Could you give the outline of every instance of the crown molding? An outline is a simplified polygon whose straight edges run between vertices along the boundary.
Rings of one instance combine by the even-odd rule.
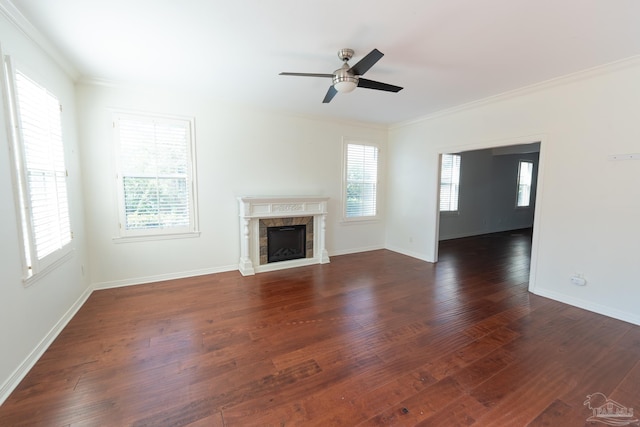
[[[65,57],[22,13],[10,0],[0,0],[0,13],[24,35],[47,54],[55,63],[59,65],[66,74],[74,81],[78,79],[80,74],[76,67],[71,64]]]
[[[386,132],[390,129],[387,124],[345,119],[324,115],[300,113],[281,108],[272,108],[261,105],[248,103],[244,103],[222,98],[211,98],[216,102],[233,106],[237,108],[250,110],[267,114],[272,114],[323,123],[330,122],[341,125],[348,126],[353,126]],[[135,84],[88,76],[82,76],[76,81],[76,85],[92,86],[109,88],[119,90],[155,91],[162,90],[169,93],[178,92],[182,94],[191,93],[197,96],[202,96],[201,94],[195,93],[192,89],[182,90],[176,87],[162,88],[156,85],[151,85]]]
[[[514,98],[560,86],[566,85],[635,66],[640,66],[640,54],[630,57],[590,68],[547,80],[529,85],[519,88],[442,110],[417,118],[397,123],[389,126],[389,130],[393,130],[420,123],[444,117],[477,108],[494,103],[508,100]]]
[[[122,83],[115,81],[103,78],[81,75],[76,80],[76,84],[80,85],[95,86],[100,86],[114,88],[128,89],[135,88],[139,87],[139,86]]]

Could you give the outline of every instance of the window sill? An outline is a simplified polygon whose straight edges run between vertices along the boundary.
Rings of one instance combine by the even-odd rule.
[[[179,239],[192,238],[196,238],[200,237],[200,232],[196,230],[195,232],[177,233],[158,234],[148,235],[126,236],[119,236],[112,239],[114,243],[121,243],[144,242],[149,241],[168,240]]]
[[[341,225],[357,225],[361,224],[363,225],[376,223],[380,223],[381,219],[378,217],[365,217],[363,218],[343,218],[340,222]]]
[[[49,264],[41,270],[23,279],[23,284],[25,287],[29,287],[56,269],[60,266],[68,261],[72,258],[74,250],[70,248],[56,260]]]

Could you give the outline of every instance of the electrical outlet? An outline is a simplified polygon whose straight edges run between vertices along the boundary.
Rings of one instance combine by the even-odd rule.
[[[571,283],[578,286],[585,286],[586,284],[586,280],[581,274],[578,274],[571,276],[570,281],[571,279]]]

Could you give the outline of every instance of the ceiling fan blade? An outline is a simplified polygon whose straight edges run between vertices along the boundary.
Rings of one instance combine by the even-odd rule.
[[[360,78],[358,80],[358,87],[368,88],[371,89],[387,91],[392,92],[398,92],[404,88],[401,87],[376,81]]]
[[[313,73],[302,73],[286,72],[282,72],[278,74],[280,75],[289,76],[293,76],[314,77],[318,77],[333,78],[333,74]]]
[[[329,103],[337,93],[337,91],[333,85],[331,85],[328,90],[326,94],[324,100],[323,98],[323,103]]]
[[[379,60],[385,55],[377,49],[373,49],[373,50],[352,67],[348,70],[355,75],[359,76],[363,75],[367,71]]]

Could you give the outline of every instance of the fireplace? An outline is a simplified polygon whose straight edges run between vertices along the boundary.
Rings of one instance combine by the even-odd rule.
[[[270,227],[267,228],[267,263],[292,260],[296,259],[305,258],[306,254],[306,225],[292,225],[294,226]]]
[[[262,265],[275,262],[314,257],[314,220],[313,216],[302,217],[266,218],[258,220],[259,226],[259,264]],[[285,241],[277,242],[273,242],[272,234],[276,235],[275,239],[284,239]],[[289,247],[283,248],[277,246],[281,246],[285,244]],[[283,235],[279,235],[278,230],[282,230]],[[293,245],[297,245],[298,249],[292,249]],[[274,252],[279,252],[279,254],[274,256]],[[289,255],[284,254],[291,251]],[[295,233],[292,229],[296,229]]]
[[[325,222],[327,211],[327,197],[311,197],[239,197],[240,217],[240,234],[241,250],[239,266],[240,273],[246,276],[261,272],[314,264],[330,263],[325,244]],[[275,239],[286,239],[279,249],[270,248],[270,229],[280,230],[283,235]]]

